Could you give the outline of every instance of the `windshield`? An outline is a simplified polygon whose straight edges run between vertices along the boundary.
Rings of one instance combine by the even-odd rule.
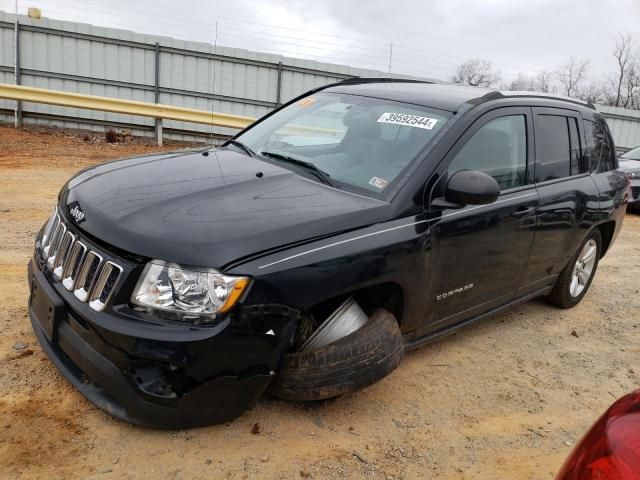
[[[638,147],[634,149],[627,152],[620,156],[620,158],[622,158],[626,160],[633,160],[640,161],[640,147]]]
[[[433,138],[448,118],[445,113],[418,106],[386,100],[345,94],[317,93],[288,106],[255,126],[235,139],[257,154],[294,170],[305,169],[312,173],[325,175],[329,183],[336,186],[349,186],[369,192],[383,193],[400,173]]]

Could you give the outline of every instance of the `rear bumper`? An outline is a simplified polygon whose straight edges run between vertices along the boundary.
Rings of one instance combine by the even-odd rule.
[[[104,317],[100,327],[75,311],[67,300],[39,267],[35,257],[29,264],[29,279],[31,291],[29,310],[32,327],[44,351],[68,381],[100,409],[124,421],[160,428],[186,428],[225,422],[235,418],[253,406],[272,380],[277,363],[290,338],[290,329],[285,323],[278,336],[246,332],[231,320],[224,328],[213,330],[209,338],[185,341],[182,334],[176,341],[169,338],[155,340],[139,337],[129,337],[104,329]],[[230,365],[229,357],[236,358]],[[155,325],[149,324],[147,328],[153,329]]]

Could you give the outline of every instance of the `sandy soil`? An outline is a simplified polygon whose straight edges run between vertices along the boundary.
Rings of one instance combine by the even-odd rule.
[[[95,409],[62,378],[37,345],[27,317],[26,263],[31,255],[34,234],[48,216],[60,187],[77,169],[108,159],[158,149],[138,140],[113,146],[60,131],[22,131],[0,126],[0,291],[4,299],[0,311],[0,478],[137,478],[172,479],[211,478],[317,478],[550,479],[590,423],[617,397],[640,386],[640,295],[640,216],[627,215],[621,236],[601,265],[587,298],[572,311],[559,310],[535,300],[407,355],[399,369],[379,383],[354,395],[315,405],[290,404],[265,396],[254,409],[230,424],[185,431],[157,431],[124,424]],[[15,350],[16,341],[26,344],[26,349]]]

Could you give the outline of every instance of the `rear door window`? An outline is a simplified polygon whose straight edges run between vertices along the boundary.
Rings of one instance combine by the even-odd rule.
[[[567,117],[558,115],[537,115],[535,123],[536,167],[535,174],[536,182],[542,182],[567,177],[571,175],[572,155],[569,128]]]

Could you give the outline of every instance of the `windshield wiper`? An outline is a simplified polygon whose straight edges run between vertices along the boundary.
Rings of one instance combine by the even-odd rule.
[[[286,163],[300,167],[308,171],[313,174],[324,183],[333,187],[336,187],[329,174],[319,168],[313,163],[282,154],[275,152],[262,151],[260,155]]]
[[[233,145],[239,148],[252,157],[256,157],[257,156],[255,152],[250,148],[238,140],[230,139],[223,144],[223,146],[229,145]]]

